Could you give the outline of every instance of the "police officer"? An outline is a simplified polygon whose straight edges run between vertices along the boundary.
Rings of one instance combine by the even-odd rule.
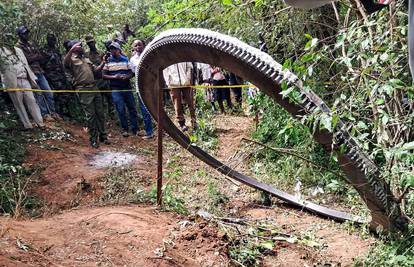
[[[44,61],[42,65],[43,70],[51,88],[54,90],[65,90],[70,89],[69,83],[66,78],[65,71],[62,62],[62,57],[60,53],[56,47],[56,38],[54,34],[49,33],[47,36],[47,43],[41,52],[44,58]],[[68,93],[59,93],[55,95],[55,103],[56,111],[61,115],[72,117],[70,113],[70,105],[72,96]]]
[[[82,47],[82,43],[76,40],[73,40],[68,43],[69,50],[64,59],[64,66],[70,70],[72,74],[74,87],[78,90],[83,91],[81,90],[90,91],[97,90],[94,72],[95,74],[101,71],[105,63],[104,59],[99,66],[95,67],[91,61],[85,56],[84,50]],[[103,113],[102,97],[100,93],[84,93],[80,92],[80,100],[86,114],[86,119],[88,124],[90,139],[90,145],[95,148],[99,147],[99,141],[110,145],[105,128],[105,121]]]
[[[95,67],[99,66],[102,62],[102,58],[104,54],[104,53],[98,50],[96,46],[96,42],[93,36],[89,34],[85,36],[85,41],[89,49],[85,54],[95,66]],[[112,99],[111,93],[107,92],[109,93],[102,93],[103,99],[104,100],[105,100],[106,109],[110,118],[114,116],[114,105]],[[106,90],[110,91],[111,89],[108,81],[103,79],[102,77],[102,73],[100,71],[95,77],[97,81],[97,88],[102,91],[102,90]]]

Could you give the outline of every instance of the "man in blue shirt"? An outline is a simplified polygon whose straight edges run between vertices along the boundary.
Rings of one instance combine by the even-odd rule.
[[[110,81],[110,86],[112,90],[132,90],[130,79],[134,76],[130,68],[128,57],[122,54],[120,44],[113,41],[109,47],[111,54],[103,70],[103,78]],[[138,133],[137,114],[136,105],[132,91],[126,92],[112,92],[112,98],[119,116],[120,123],[123,130],[122,136],[128,137],[129,133],[128,121],[126,116],[125,105],[128,110],[132,133],[135,135]]]

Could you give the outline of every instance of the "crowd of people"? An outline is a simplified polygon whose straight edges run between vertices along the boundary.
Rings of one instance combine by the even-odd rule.
[[[149,139],[154,136],[153,125],[151,117],[141,99],[133,93],[131,80],[134,76],[141,55],[146,44],[141,40],[133,40],[132,45],[132,55],[129,59],[123,49],[129,38],[136,36],[126,23],[122,33],[114,29],[112,25],[107,25],[108,33],[108,41],[104,42],[106,51],[100,51],[93,36],[88,34],[84,37],[84,41],[76,40],[67,40],[62,43],[66,53],[61,55],[55,34],[46,34],[46,45],[40,49],[33,44],[30,39],[30,30],[25,26],[21,26],[16,29],[18,40],[17,44],[12,48],[4,47],[0,48],[0,57],[3,66],[0,70],[1,82],[6,89],[23,89],[20,91],[8,91],[9,95],[17,111],[19,117],[25,129],[31,129],[35,127],[45,128],[45,122],[57,121],[73,117],[71,105],[78,105],[84,115],[89,133],[90,146],[97,148],[101,144],[110,144],[105,126],[106,117],[117,111],[122,136],[141,135],[143,139]],[[213,86],[236,85],[244,83],[240,78],[217,67],[200,63],[184,62],[169,66],[163,72],[166,85],[170,88],[170,95],[178,124],[183,131],[187,131],[184,113],[184,103],[188,108],[191,119],[191,128],[197,129],[193,84]],[[205,91],[205,98],[215,112],[226,113],[225,102],[229,111],[241,107],[242,97],[241,88],[210,88]],[[137,106],[143,118],[144,130],[139,131]],[[233,105],[230,91],[233,95],[237,105]],[[71,89],[79,93],[64,92]],[[55,94],[50,90],[58,90],[62,91]],[[87,50],[83,47],[83,43],[87,46]],[[24,89],[36,89],[32,91]],[[32,117],[31,121],[28,114]]]
[[[149,139],[153,137],[153,125],[149,113],[138,96],[138,105],[131,86],[131,81],[140,56],[144,48],[144,42],[136,39],[132,44],[133,50],[131,60],[122,52],[122,46],[128,42],[128,38],[135,37],[135,33],[126,24],[123,33],[115,31],[110,34],[111,39],[105,42],[106,52],[99,51],[93,35],[86,35],[83,42],[89,47],[86,52],[80,40],[67,40],[62,43],[67,53],[63,56],[59,51],[56,35],[52,34],[46,35],[46,45],[42,48],[36,47],[30,40],[30,30],[25,26],[21,26],[16,29],[18,41],[14,47],[0,47],[1,66],[0,71],[3,88],[16,90],[8,92],[24,128],[29,129],[36,127],[45,128],[45,122],[58,121],[65,117],[73,117],[70,106],[73,103],[78,104],[87,122],[87,128],[89,132],[90,145],[95,148],[99,147],[99,143],[110,144],[105,127],[105,113],[111,114],[114,108],[117,112],[123,136],[136,135],[141,135],[143,139]],[[144,122],[144,131],[139,131],[137,105],[140,109]],[[73,89],[80,93],[64,92],[70,89]],[[51,90],[61,90],[58,94],[53,94]],[[108,25],[107,29],[112,31],[112,25]],[[107,106],[107,113],[104,109],[105,101]],[[32,117],[31,121],[28,114]]]

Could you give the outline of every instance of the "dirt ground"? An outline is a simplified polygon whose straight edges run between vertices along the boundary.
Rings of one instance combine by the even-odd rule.
[[[199,228],[183,227],[178,223],[183,219],[171,213],[161,212],[152,207],[130,206],[128,207],[93,207],[76,210],[65,211],[61,214],[47,218],[32,220],[17,221],[9,219],[2,219],[0,262],[0,266],[195,266],[203,264],[203,266],[219,266],[227,262],[225,242],[221,242],[216,230],[204,228],[207,234],[198,235]]]
[[[24,218],[16,219],[4,217],[0,219],[0,266],[230,266],[237,265],[229,259],[226,235],[214,224],[169,212],[162,212],[149,205],[108,206],[97,201],[104,190],[100,179],[110,170],[96,167],[90,162],[101,151],[127,152],[137,156],[132,166],[143,180],[150,184],[154,184],[156,172],[156,139],[144,141],[136,137],[122,138],[118,132],[111,131],[111,145],[95,150],[88,146],[87,135],[78,124],[60,123],[49,126],[53,132],[63,128],[71,136],[58,140],[42,140],[29,146],[25,165],[38,170],[39,175],[35,176],[31,188],[31,193],[39,197],[43,204],[41,216],[35,219]],[[298,243],[278,242],[272,253],[266,256],[263,262],[263,266],[350,266],[354,258],[363,257],[368,251],[373,242],[373,238],[364,238],[337,223],[326,220],[277,204],[271,208],[260,207],[251,203],[250,199],[244,197],[244,193],[253,190],[224,180],[219,186],[226,187],[230,184],[238,189],[229,192],[230,201],[226,204],[231,210],[231,215],[254,221],[264,219],[278,226],[284,234],[297,236],[312,235],[313,240],[322,245],[317,248]],[[231,158],[237,150],[243,137],[248,137],[253,123],[253,119],[243,116],[218,115],[213,121],[218,133],[220,149],[215,152],[222,161]],[[193,173],[207,167],[193,158],[184,150],[166,144],[165,161],[179,153],[187,168],[186,173]],[[206,191],[205,185],[199,182],[194,190],[202,193]],[[174,141],[166,137],[165,143]]]
[[[364,257],[374,242],[374,239],[369,237],[362,237],[357,233],[341,228],[341,224],[284,206],[275,205],[270,208],[256,205],[236,197],[228,204],[233,214],[240,218],[244,218],[252,220],[265,220],[276,226],[283,231],[284,235],[310,238],[321,246],[317,248],[312,248],[306,245],[292,244],[283,241],[276,246],[272,254],[265,257],[263,264],[265,266],[351,266],[355,259]],[[219,146],[221,149],[217,152],[216,156],[225,162],[232,158],[239,147],[243,137],[249,138],[248,132],[253,127],[254,122],[252,118],[239,116],[235,121],[234,117],[225,117],[214,120],[214,123],[219,130]],[[238,170],[244,171],[247,169],[242,166],[237,166]]]

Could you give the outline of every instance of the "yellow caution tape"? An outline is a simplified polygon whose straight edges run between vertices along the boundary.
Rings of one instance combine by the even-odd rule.
[[[1,92],[24,92],[47,93],[101,93],[124,92],[132,92],[136,91],[132,89],[124,90],[85,90],[81,89],[69,90],[65,89],[59,90],[60,89],[48,90],[36,89],[14,88],[10,88],[6,89],[0,89]],[[176,86],[165,88],[163,88],[167,90],[172,89],[189,88],[198,89],[210,89],[245,88],[254,88],[257,86],[251,85],[224,85],[220,86],[204,85],[198,85],[194,86]]]
[[[7,92],[28,92],[47,93],[102,93],[121,92],[134,92],[135,90],[128,89],[128,90],[80,90],[68,90],[64,89],[60,90],[59,89],[51,90],[33,89],[15,88],[10,88],[6,89],[0,89],[0,91]]]

